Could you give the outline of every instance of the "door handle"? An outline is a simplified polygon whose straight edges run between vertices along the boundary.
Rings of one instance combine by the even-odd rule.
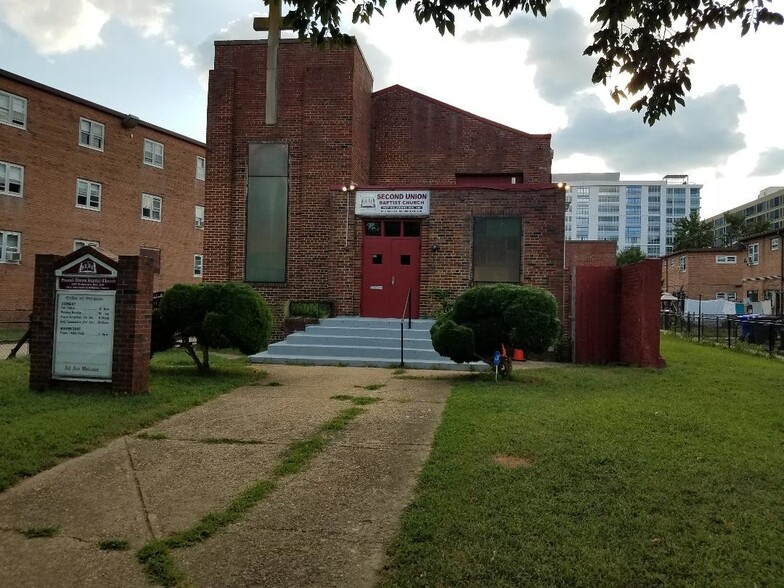
[[[395,283],[395,276],[392,276],[391,284],[394,285]]]

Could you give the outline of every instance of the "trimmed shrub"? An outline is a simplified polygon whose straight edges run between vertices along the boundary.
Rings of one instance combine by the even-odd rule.
[[[154,347],[163,345],[167,336],[176,341],[192,358],[200,370],[209,370],[209,348],[237,347],[242,353],[251,354],[263,349],[270,334],[272,318],[268,307],[259,294],[248,285],[237,283],[220,284],[178,284],[169,289],[162,297],[159,309],[154,313],[153,332]],[[201,360],[194,350],[198,345],[202,353]]]
[[[562,325],[557,317],[557,304],[553,295],[547,291],[537,287],[508,284],[478,285],[466,291],[456,299],[451,310],[440,317],[431,329],[434,348],[438,353],[459,363],[480,360],[492,365],[492,358],[495,351],[500,351],[502,344],[509,350],[514,347],[531,352],[544,352],[557,340]]]

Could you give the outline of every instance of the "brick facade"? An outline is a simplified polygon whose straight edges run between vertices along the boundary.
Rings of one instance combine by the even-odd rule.
[[[276,320],[273,336],[282,334],[279,326],[287,300],[331,300],[336,314],[360,314],[363,219],[354,215],[355,195],[338,188],[353,182],[361,189],[430,189],[430,215],[421,222],[421,317],[437,309],[429,290],[436,286],[456,294],[472,285],[473,220],[475,216],[520,216],[522,220],[521,282],[545,287],[556,296],[562,310],[565,298],[563,275],[564,193],[550,183],[550,135],[531,135],[484,119],[398,86],[372,94],[372,77],[358,47],[316,46],[287,40],[280,44],[278,125],[264,124],[266,41],[216,41],[215,69],[210,73],[207,138],[209,165],[206,184],[205,279],[211,281],[244,280],[248,142],[281,142],[289,145],[289,193],[286,282],[251,284],[268,300]],[[503,186],[485,176],[514,176]],[[475,178],[458,185],[458,176]]]
[[[0,70],[0,91],[26,98],[26,123],[24,129],[0,123],[0,161],[25,167],[22,197],[0,193],[0,230],[21,233],[21,259],[19,263],[0,263],[0,281],[3,285],[0,310],[31,309],[35,254],[66,254],[74,250],[74,240],[98,241],[101,248],[125,255],[139,255],[141,247],[161,250],[160,273],[155,275],[154,290],[163,290],[176,283],[198,281],[193,274],[194,255],[202,253],[202,229],[195,227],[195,205],[203,205],[204,181],[196,178],[196,159],[205,156],[204,144],[139,120],[133,129],[122,126],[126,115]],[[76,178],[102,184],[100,210],[76,207]],[[79,145],[80,117],[104,125],[103,151]],[[162,221],[157,222],[141,218],[142,192],[162,197]],[[144,139],[150,139],[164,145],[164,168],[143,164]]]
[[[479,117],[400,86],[393,86],[373,94],[373,129],[371,180],[376,185],[399,184],[454,184],[456,174],[478,175],[487,174],[521,174],[524,183],[549,183],[551,179],[551,164],[550,135],[531,135]]]
[[[714,300],[719,292],[730,298],[730,293],[735,295],[740,302],[743,298],[742,281],[745,252],[737,248],[728,248],[724,249],[695,249],[680,251],[661,258],[661,277],[662,291],[696,300],[701,297],[706,300]],[[719,263],[718,258],[728,258],[735,257],[735,262],[727,263]],[[681,261],[684,257],[685,268]]]
[[[66,256],[46,255],[38,254],[35,259],[35,276],[30,345],[30,388],[34,390],[45,390],[51,387],[72,388],[81,391],[91,389],[108,390],[118,394],[134,394],[146,392],[149,386],[149,368],[151,337],[153,278],[153,259],[141,256],[122,256],[115,258],[101,251],[90,248],[83,248]],[[88,253],[117,270],[111,383],[65,380],[52,378],[56,308],[56,281],[55,270]]]
[[[621,267],[609,266],[578,266],[572,269],[575,286],[574,311],[573,357],[576,362],[595,364],[619,363],[647,367],[664,367],[664,361],[659,354],[660,341],[659,320],[660,297],[659,280],[659,261],[650,259]]]
[[[757,244],[757,262],[750,261],[741,265],[742,271],[742,278],[740,290],[743,297],[755,297],[759,301],[770,299],[773,304],[773,314],[784,315],[784,305],[780,303],[782,297],[782,281],[781,277],[784,272],[784,260],[782,249],[784,245],[784,231],[781,229],[741,240],[741,244],[744,248],[739,254],[741,260],[749,255],[749,245]]]

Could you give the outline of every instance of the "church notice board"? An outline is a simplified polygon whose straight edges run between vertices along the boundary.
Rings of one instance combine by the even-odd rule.
[[[57,379],[101,381],[112,381],[112,368],[117,271],[88,253],[56,271],[55,329],[52,377]]]

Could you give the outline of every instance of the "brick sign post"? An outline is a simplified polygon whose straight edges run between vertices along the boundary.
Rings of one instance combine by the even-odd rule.
[[[148,391],[153,271],[151,258],[136,256],[113,256],[93,247],[84,247],[66,256],[37,255],[30,353],[31,358],[30,387],[34,390],[62,387],[83,390],[103,389],[122,394],[134,394]]]

